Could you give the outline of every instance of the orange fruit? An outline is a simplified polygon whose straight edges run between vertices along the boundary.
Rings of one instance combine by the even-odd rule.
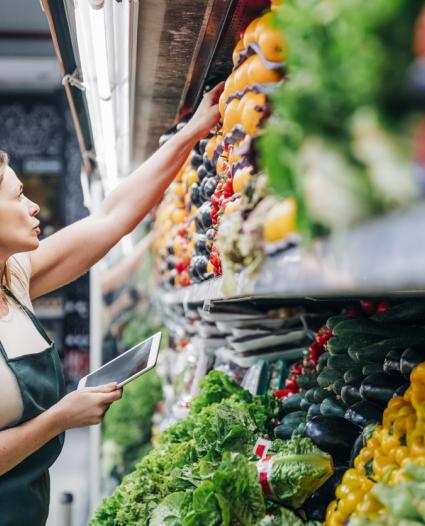
[[[287,237],[290,233],[296,232],[296,221],[297,207],[295,199],[291,198],[287,198],[273,205],[272,207],[266,215],[263,230],[264,239],[268,242],[274,242],[282,240]]]
[[[219,110],[222,117],[223,117],[226,105],[226,102],[227,98],[224,91],[223,91],[219,99]]]
[[[221,140],[221,139],[218,135],[214,135],[209,141],[206,146],[205,150],[206,156],[207,154],[208,159],[212,159],[214,155],[214,153]]]
[[[244,101],[243,108],[241,115],[241,123],[245,131],[248,135],[255,136],[259,129],[261,119],[264,113],[266,102],[266,94],[249,92],[243,98]]]
[[[186,171],[183,177],[183,181],[187,188],[190,188],[192,184],[193,184],[199,181],[199,179],[197,173],[195,169],[191,168]]]
[[[234,175],[232,182],[233,186],[233,190],[235,193],[239,193],[243,191],[246,185],[252,178],[251,167],[245,167],[237,170]]]
[[[272,21],[275,16],[275,14],[270,11],[265,14],[259,18],[258,22],[255,27],[254,36],[254,41],[258,43],[261,34],[269,29],[273,27],[273,25]]]
[[[187,213],[185,209],[183,208],[176,208],[172,214],[171,219],[173,223],[178,225],[183,223],[186,221],[187,217]]]
[[[255,35],[256,33],[256,28],[261,19],[262,18],[256,18],[248,25],[244,33],[243,40],[243,44],[245,48],[247,48],[249,44],[256,41]]]
[[[224,98],[227,100],[228,97],[235,91],[234,86],[234,72],[232,72],[229,76],[225,82],[223,93],[224,93]]]
[[[173,194],[178,197],[183,197],[185,193],[185,189],[184,184],[183,184],[179,182],[175,182],[171,185],[170,189]]]
[[[266,59],[271,61],[278,62],[283,62],[286,58],[286,44],[283,37],[282,33],[277,29],[271,28],[266,30],[261,33],[258,40],[258,44],[263,55]]]
[[[233,99],[227,106],[224,116],[223,131],[224,135],[227,135],[233,128],[236,124],[240,123],[240,108],[239,110],[240,100],[238,99]]]
[[[250,59],[247,59],[244,63],[235,70],[234,75],[234,82],[233,84],[234,88],[234,92],[242,91],[245,87],[249,85],[248,69],[249,67]]]
[[[219,156],[216,166],[216,173],[219,175],[221,175],[224,170],[225,169],[224,164],[228,162],[227,158],[224,156]]]
[[[254,55],[249,65],[248,74],[249,82],[250,84],[261,83],[268,83],[277,82],[281,80],[282,76],[278,71],[271,69],[266,68],[258,55]]]
[[[243,40],[239,40],[234,49],[232,57],[233,64],[236,65],[238,62],[240,54],[245,50]]]

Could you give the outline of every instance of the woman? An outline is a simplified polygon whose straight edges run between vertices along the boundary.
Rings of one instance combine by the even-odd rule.
[[[205,137],[219,120],[218,101],[222,88],[221,84],[206,95],[189,123],[105,198],[100,211],[60,231],[39,243],[38,215],[39,207],[24,196],[22,184],[8,164],[8,158],[4,151],[0,153],[0,320],[0,522],[1,526],[42,526],[47,521],[49,500],[49,479],[48,470],[61,452],[65,430],[99,423],[109,405],[121,397],[121,390],[114,384],[72,392],[63,398],[64,386],[60,363],[53,345],[32,312],[31,299],[55,290],[86,272],[124,236],[132,231],[157,202],[180,168],[196,142]]]

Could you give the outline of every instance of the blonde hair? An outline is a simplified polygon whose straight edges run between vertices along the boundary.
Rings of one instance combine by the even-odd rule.
[[[9,156],[5,151],[0,150],[0,186],[3,180],[6,167],[9,165]],[[10,270],[6,264],[2,277],[1,281],[1,285],[10,288],[11,282]]]

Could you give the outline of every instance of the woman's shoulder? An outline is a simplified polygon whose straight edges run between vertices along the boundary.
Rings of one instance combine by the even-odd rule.
[[[28,253],[19,253],[9,258],[8,263],[10,274],[12,291],[20,301],[24,303],[28,308],[32,308],[29,291],[30,287],[31,269],[31,261]]]

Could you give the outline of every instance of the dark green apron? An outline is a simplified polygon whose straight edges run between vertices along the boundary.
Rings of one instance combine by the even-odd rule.
[[[48,470],[60,454],[64,439],[64,433],[50,441],[11,470],[0,477],[0,526],[43,526],[47,520],[50,495],[50,487]],[[20,356],[15,358],[9,358],[0,341],[0,351],[16,378],[20,389],[23,402],[23,413],[20,419],[7,427],[13,427],[39,415],[57,402],[63,397],[65,390],[61,363],[53,342],[50,340],[39,321],[32,312],[19,302],[11,292],[6,290],[7,294],[24,310],[44,339],[48,347],[42,352]]]

